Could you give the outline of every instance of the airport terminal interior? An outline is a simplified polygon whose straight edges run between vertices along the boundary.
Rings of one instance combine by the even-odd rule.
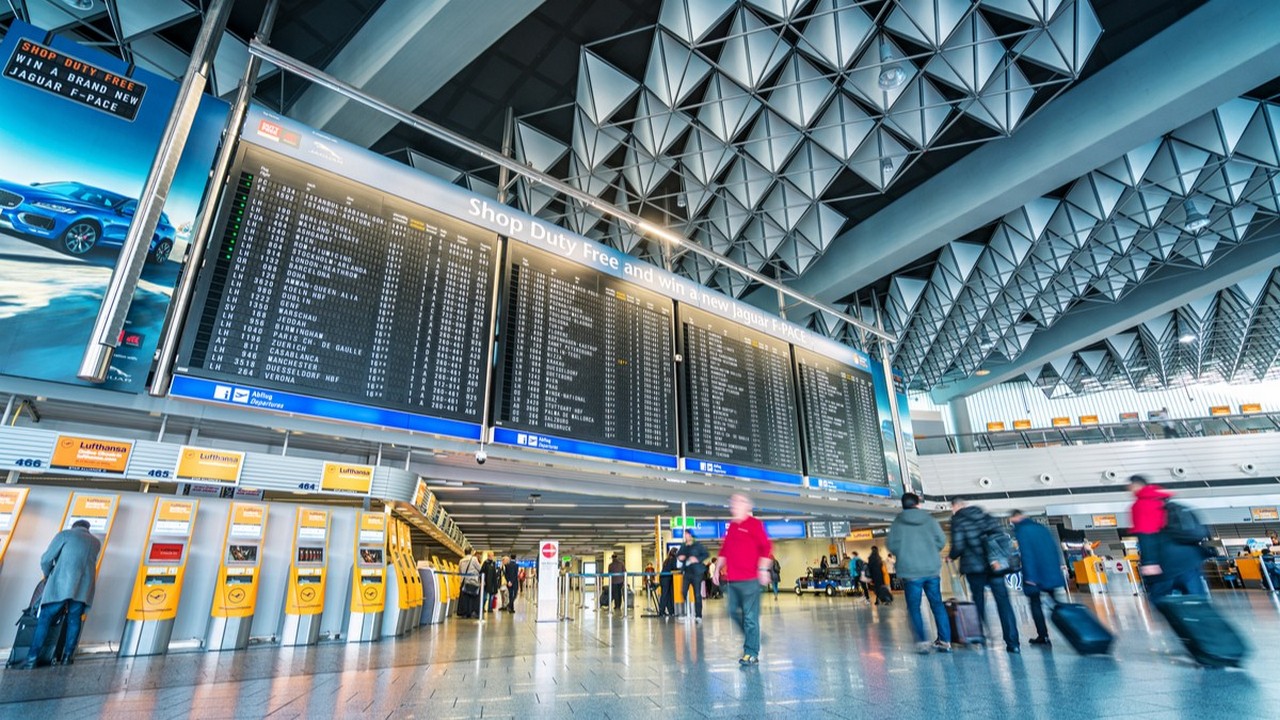
[[[261,718],[794,717],[1275,718],[1280,697],[1280,245],[1280,3],[1270,0],[13,0],[0,4],[0,667],[0,717]]]

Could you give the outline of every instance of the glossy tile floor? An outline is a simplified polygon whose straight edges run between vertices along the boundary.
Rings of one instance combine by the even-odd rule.
[[[740,639],[724,612],[724,600],[709,601],[704,625],[587,613],[574,622],[536,625],[522,612],[481,622],[460,620],[425,628],[404,640],[366,645],[329,644],[305,649],[261,647],[235,653],[193,653],[141,659],[87,658],[68,668],[0,671],[0,718],[432,718],[683,718],[726,717],[935,719],[940,718],[1274,718],[1280,716],[1280,603],[1261,592],[1218,591],[1215,601],[1250,638],[1255,653],[1243,670],[1200,670],[1184,657],[1178,642],[1139,598],[1090,599],[1120,637],[1113,658],[1080,658],[1061,640],[1049,651],[1024,645],[1022,656],[1010,656],[1000,648],[924,656],[914,654],[902,599],[885,608],[869,607],[860,600],[811,596],[766,598],[763,607],[764,646],[759,667],[739,668]],[[1017,602],[1025,640],[1032,626],[1023,601]]]

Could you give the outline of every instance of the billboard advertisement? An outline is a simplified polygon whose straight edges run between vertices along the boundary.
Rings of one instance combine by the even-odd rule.
[[[178,84],[95,50],[15,20],[0,45],[0,167],[0,374],[83,385],[75,376],[104,293],[178,92]],[[105,387],[130,392],[144,391],[148,372],[205,187],[227,111],[227,104],[207,96],[202,102],[157,229]]]
[[[895,425],[888,395],[891,386],[887,380],[881,363],[873,362],[870,367],[874,383],[878,416],[886,468],[890,487],[896,497],[904,492],[903,475],[904,463],[912,488],[918,493],[920,489],[920,468],[914,442],[908,406],[908,401],[902,376],[895,372],[893,376],[892,390],[895,394],[901,423],[899,429],[907,455],[905,464],[899,454],[895,436]]]

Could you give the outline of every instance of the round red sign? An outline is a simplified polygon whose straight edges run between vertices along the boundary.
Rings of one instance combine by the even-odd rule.
[[[551,543],[544,543],[541,549],[542,556],[546,558],[551,558],[555,557],[557,550],[556,544]]]

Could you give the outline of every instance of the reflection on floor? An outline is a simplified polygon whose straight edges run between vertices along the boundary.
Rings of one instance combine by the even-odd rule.
[[[532,624],[524,611],[480,622],[460,620],[425,628],[404,640],[364,645],[329,644],[305,649],[263,647],[235,653],[197,653],[133,659],[88,658],[68,668],[0,671],[0,717],[19,718],[432,718],[682,718],[725,717],[937,719],[953,717],[1089,719],[1100,718],[1271,718],[1280,714],[1280,675],[1274,671],[1280,645],[1280,603],[1261,592],[1223,592],[1214,595],[1219,605],[1250,638],[1256,653],[1243,671],[1202,671],[1185,658],[1178,642],[1139,598],[1098,599],[1096,607],[1119,636],[1114,658],[1080,658],[1061,640],[1049,651],[1024,645],[1020,657],[997,650],[922,656],[914,654],[901,600],[881,609],[850,598],[801,597],[766,598],[763,605],[764,646],[759,667],[739,668],[740,640],[720,601],[710,601],[704,625],[586,613],[573,623]],[[1024,639],[1033,634],[1025,605],[1018,600]]]

